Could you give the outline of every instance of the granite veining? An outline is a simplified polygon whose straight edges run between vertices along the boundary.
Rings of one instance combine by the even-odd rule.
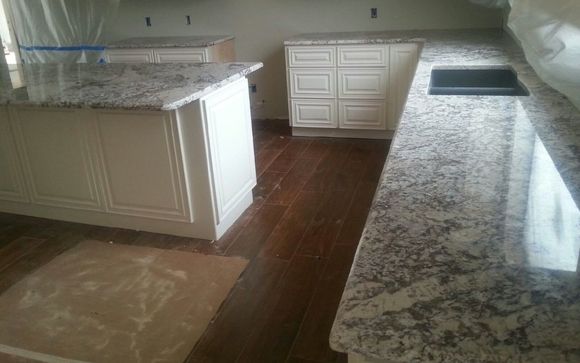
[[[137,48],[169,48],[192,47],[207,47],[211,46],[234,39],[234,36],[228,35],[216,35],[212,36],[176,36],[154,37],[138,37],[123,39],[109,43],[108,48],[114,49]]]
[[[439,31],[424,33],[425,42],[405,110],[394,138],[340,304],[330,338],[332,349],[368,358],[395,362],[580,362],[580,113],[565,97],[542,82],[527,63],[521,51],[508,36],[498,31]],[[529,97],[466,96],[434,96],[426,94],[433,65],[487,65],[510,64],[531,93]]]
[[[402,43],[425,42],[424,33],[409,31],[376,31],[372,32],[342,32],[320,33],[311,33],[299,34],[284,41],[284,45],[295,46],[322,45],[338,45],[361,44],[391,44]]]
[[[216,90],[261,68],[263,63],[199,63],[195,64],[38,64],[24,65],[21,70],[25,86],[11,84],[9,77],[0,77],[0,105],[15,105],[49,107],[126,109],[159,110],[173,110],[192,102]]]

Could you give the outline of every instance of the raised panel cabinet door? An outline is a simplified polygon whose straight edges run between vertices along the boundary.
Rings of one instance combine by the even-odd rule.
[[[339,69],[338,73],[339,97],[342,98],[380,99],[385,99],[388,86],[388,73],[387,69]]]
[[[292,126],[299,127],[330,128],[338,128],[337,108],[335,100],[325,99],[316,100],[314,99],[291,99],[292,121]]]
[[[17,136],[17,140],[27,181],[30,188],[32,201],[37,204],[50,206],[90,210],[100,210],[101,206],[94,162],[91,154],[89,128],[82,111],[33,108],[14,108],[15,119],[13,123]]]
[[[289,69],[288,73],[290,81],[290,97],[295,98],[336,98],[336,73],[335,69]]]
[[[342,46],[338,47],[338,67],[387,67],[389,59],[388,54],[389,46],[385,45],[353,45],[351,46]]]
[[[154,54],[152,49],[112,49],[106,51],[105,55],[105,59],[107,63],[154,63]]]
[[[161,49],[155,49],[155,59],[156,63],[198,63],[207,62],[208,60],[207,50],[202,48],[198,49],[186,48],[166,48]]]
[[[256,184],[256,175],[252,133],[248,86],[247,79],[242,79],[221,89],[214,93],[201,99],[201,104],[209,148],[210,160],[210,167],[214,192],[215,219],[218,225],[227,218],[239,202],[249,193]]]
[[[286,48],[287,67],[335,67],[336,47],[311,46],[297,47],[294,46]]]
[[[98,112],[97,130],[101,169],[104,177],[107,210],[111,213],[175,221],[190,221],[190,210],[188,202],[177,131],[173,120],[168,112],[110,112]]]
[[[10,125],[8,113],[6,109],[0,107],[0,200],[19,201],[26,201],[25,189],[21,172],[13,135]]]
[[[384,101],[380,100],[354,100],[342,101],[339,101],[339,127],[342,129],[361,129],[382,130],[386,130],[386,106]]]
[[[391,46],[390,59],[390,91],[389,95],[390,103],[390,111],[388,129],[392,130],[396,129],[404,108],[413,79],[418,61],[418,44],[398,44]]]

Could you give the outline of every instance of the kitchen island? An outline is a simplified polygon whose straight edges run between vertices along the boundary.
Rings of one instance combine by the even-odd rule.
[[[208,239],[218,239],[252,202],[252,190],[256,182],[250,111],[246,76],[262,67],[261,63],[200,63],[196,64],[112,64],[108,65],[64,64],[24,65],[21,71],[24,84],[13,84],[8,76],[0,79],[0,211],[98,225],[116,227]]]
[[[342,298],[330,338],[332,349],[348,353],[351,362],[580,362],[580,276],[579,272],[580,218],[580,112],[564,97],[539,79],[511,38],[501,31],[465,31],[393,32],[392,39],[424,39],[424,45],[405,109],[395,135]],[[510,64],[530,91],[530,97],[432,96],[427,94],[432,66],[437,65],[491,65]],[[341,44],[365,41],[362,35],[343,35],[338,37],[328,34],[320,37],[318,45],[342,39]]]

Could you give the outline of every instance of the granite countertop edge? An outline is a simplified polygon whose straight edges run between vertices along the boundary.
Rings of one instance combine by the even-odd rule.
[[[23,107],[86,109],[105,109],[143,111],[168,111],[175,110],[199,99],[262,68],[263,62],[255,62],[233,63],[170,64],[164,65],[146,64],[84,65],[48,65],[30,65],[23,67],[23,73],[31,72],[34,84],[12,90],[0,90],[0,107],[12,106]],[[26,94],[27,88],[31,88],[34,95],[39,94],[44,95],[37,99],[18,96],[19,92]],[[69,78],[69,74],[80,74],[82,82],[73,76]],[[10,85],[9,76],[5,81],[0,80],[0,85],[4,82]],[[155,85],[151,85],[153,78],[149,75],[155,76]],[[59,77],[59,72],[63,74],[64,81]],[[56,78],[46,79],[47,74]],[[98,67],[106,67],[103,71]]]
[[[236,36],[230,35],[219,35],[215,36],[197,36],[153,37],[138,37],[128,38],[111,42],[107,45],[107,49],[124,49],[175,48],[200,48],[213,46],[230,40],[234,40]]]

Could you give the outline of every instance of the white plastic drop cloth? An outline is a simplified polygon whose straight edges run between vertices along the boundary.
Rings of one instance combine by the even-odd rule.
[[[508,26],[520,41],[528,61],[543,80],[553,87],[569,97],[572,102],[580,109],[580,0],[512,0],[512,8],[509,15]]]
[[[508,26],[519,40],[526,56],[527,60],[539,76],[548,84],[565,95],[580,109],[580,0],[469,0],[473,3],[489,7],[504,7],[511,6],[508,21]]]
[[[117,12],[120,0],[9,0],[14,14],[16,32],[20,47],[22,59],[26,63],[54,63],[59,62],[66,63],[83,62],[96,63],[100,58],[105,47],[101,44],[103,31],[115,16]]]

